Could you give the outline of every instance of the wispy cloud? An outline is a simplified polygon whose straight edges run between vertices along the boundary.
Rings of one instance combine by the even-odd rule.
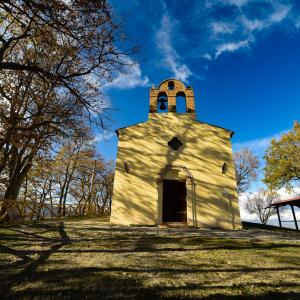
[[[168,4],[161,0],[161,12],[158,16],[159,26],[152,26],[156,29],[155,36],[155,43],[161,57],[161,62],[160,66],[170,70],[173,76],[184,81],[186,81],[197,73],[200,73],[193,70],[191,61],[201,59],[208,61],[221,59],[223,55],[227,53],[244,52],[249,52],[256,44],[257,39],[266,36],[259,33],[267,32],[284,22],[283,30],[291,25],[298,30],[300,29],[300,22],[299,13],[292,0],[208,0],[204,1],[200,0],[191,1],[182,14],[178,8],[180,5],[176,2],[168,2]]]
[[[255,19],[253,20],[251,20],[244,16],[241,16],[240,20],[243,27],[243,30],[249,33],[251,33],[258,30],[262,30],[266,25],[264,21]]]
[[[177,79],[181,80],[186,82],[188,78],[193,74],[190,69],[187,65],[182,62],[180,57],[174,48],[172,44],[172,34],[174,29],[174,25],[175,21],[171,19],[169,15],[166,12],[162,17],[159,28],[156,34],[156,40],[155,38],[157,48],[159,49],[163,58],[163,62],[165,66],[170,70]]]
[[[300,27],[300,15],[299,17],[297,17],[295,22],[295,26],[298,30]]]
[[[116,137],[116,133],[112,131],[105,130],[103,131],[102,131],[96,134],[94,138],[93,142],[98,143],[105,141],[107,141],[113,138],[114,137]]]
[[[227,2],[229,3],[227,4],[235,5],[239,7],[241,7],[248,3],[249,2],[251,1],[248,0],[224,0],[226,1],[222,1],[226,3]]]
[[[234,24],[223,22],[213,21],[211,24],[211,29],[213,33],[217,35],[220,34],[231,34],[235,31],[236,27],[236,25]]]
[[[222,54],[226,52],[235,52],[241,50],[247,50],[251,49],[251,45],[255,43],[258,33],[271,27],[287,19],[293,22],[297,28],[297,19],[291,14],[292,6],[287,1],[275,0],[273,1],[263,0],[258,3],[256,8],[258,16],[250,15],[248,5],[253,5],[254,1],[248,0],[229,0],[225,1],[212,1],[210,7],[212,11],[217,11],[221,8],[224,7],[236,6],[238,9],[231,18],[226,17],[225,20],[210,21],[210,34],[208,38],[213,41],[212,47],[205,53],[216,59]],[[259,4],[263,6],[260,9]],[[266,4],[269,9],[266,9]]]
[[[287,17],[288,17],[289,12],[291,8],[292,7],[288,5],[278,4],[276,5],[275,6],[275,12],[272,14],[271,14],[267,23],[268,23],[271,25],[274,23],[278,23],[282,21]]]
[[[238,7],[242,7],[243,6],[249,2],[249,0],[207,0],[205,1],[206,5],[206,8],[210,8],[217,5],[234,5]]]
[[[208,53],[204,53],[206,54],[202,55],[203,58],[209,61],[212,60],[212,56]]]
[[[230,42],[221,44],[218,46],[217,47],[215,53],[215,58],[218,58],[222,53],[227,52],[234,52],[242,48],[248,48],[249,46],[249,44],[252,39],[252,37],[250,37],[245,40],[240,41],[236,42]]]
[[[233,150],[236,152],[242,149],[243,148],[247,148],[251,150],[255,155],[257,155],[262,158],[263,154],[264,156],[265,151],[270,144],[272,139],[274,139],[278,140],[281,136],[289,131],[290,130],[284,130],[280,132],[273,135],[257,139],[245,141],[243,142],[233,143]]]
[[[300,20],[299,13],[292,0],[208,0],[204,1],[200,0],[191,1],[189,6],[185,8],[185,13],[180,13],[178,7],[181,5],[170,2],[166,3],[161,0],[161,13],[157,18],[159,21],[159,26],[152,26],[156,29],[155,36],[155,43],[161,57],[161,62],[160,66],[170,70],[173,76],[181,80],[186,81],[200,71],[193,71],[191,61],[199,59],[210,61],[221,59],[223,55],[227,53],[244,52],[249,52],[255,45],[258,38],[263,38],[262,32],[266,32],[288,20],[282,28],[289,28],[288,25],[294,26],[298,31],[300,28]]]
[[[150,86],[149,78],[147,76],[143,76],[141,68],[139,63],[138,62],[134,62],[128,57],[125,58],[127,65],[129,66],[123,71],[125,72],[116,72],[116,73],[111,82],[107,82],[102,86],[105,90],[113,88],[122,89],[128,89],[137,87],[142,86]]]

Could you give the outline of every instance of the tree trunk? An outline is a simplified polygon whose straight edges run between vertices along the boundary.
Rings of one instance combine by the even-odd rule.
[[[0,216],[6,214],[5,221],[15,221],[20,215],[18,210],[16,207],[17,200],[22,184],[32,165],[32,161],[35,154],[35,152],[33,152],[28,155],[22,160],[22,156],[25,150],[18,152],[18,148],[14,148],[14,152],[9,165],[10,174],[8,183],[4,197],[3,204],[1,208]]]
[[[50,211],[51,215],[51,219],[53,219],[54,215],[53,199],[52,196],[52,178],[50,178],[49,187],[49,197],[50,201],[51,213]]]
[[[19,176],[12,179],[15,179],[11,181],[7,187],[4,197],[3,203],[1,209],[0,216],[6,215],[4,219],[4,221],[14,221],[18,218],[20,217],[19,211],[18,210],[16,206],[17,200],[23,180],[22,181],[22,176]]]

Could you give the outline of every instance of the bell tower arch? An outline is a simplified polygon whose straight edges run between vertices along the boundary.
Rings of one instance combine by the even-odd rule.
[[[185,114],[189,114],[193,118],[195,118],[195,109],[194,96],[194,92],[193,88],[189,86],[185,86],[185,84],[180,81],[176,79],[167,79],[160,83],[158,87],[153,86],[150,91],[150,114],[155,113],[163,112],[170,113],[176,113],[176,96],[184,96],[186,102],[185,106],[186,106]],[[164,97],[161,96],[164,95]]]

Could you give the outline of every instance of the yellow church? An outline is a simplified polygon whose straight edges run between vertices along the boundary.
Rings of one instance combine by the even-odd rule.
[[[188,226],[232,229],[241,228],[235,173],[232,152],[231,138],[234,132],[230,130],[196,120],[194,97],[194,90],[177,79],[169,79],[164,81],[157,87],[152,87],[150,91],[150,109],[148,121],[116,130],[119,140],[112,202],[111,223],[122,225],[135,225],[184,224]],[[185,111],[180,114],[176,108],[176,100],[180,96],[185,98]]]

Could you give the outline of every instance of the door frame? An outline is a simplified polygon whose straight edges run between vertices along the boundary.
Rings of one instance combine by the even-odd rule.
[[[163,205],[163,179],[185,180],[186,182],[187,193],[186,197],[187,207],[187,225],[197,227],[197,218],[196,187],[196,183],[194,177],[192,173],[186,166],[182,165],[178,165],[166,164],[157,174],[156,183],[155,183],[157,194],[157,207],[156,220],[156,224],[163,224],[162,219],[163,209],[162,205]]]

